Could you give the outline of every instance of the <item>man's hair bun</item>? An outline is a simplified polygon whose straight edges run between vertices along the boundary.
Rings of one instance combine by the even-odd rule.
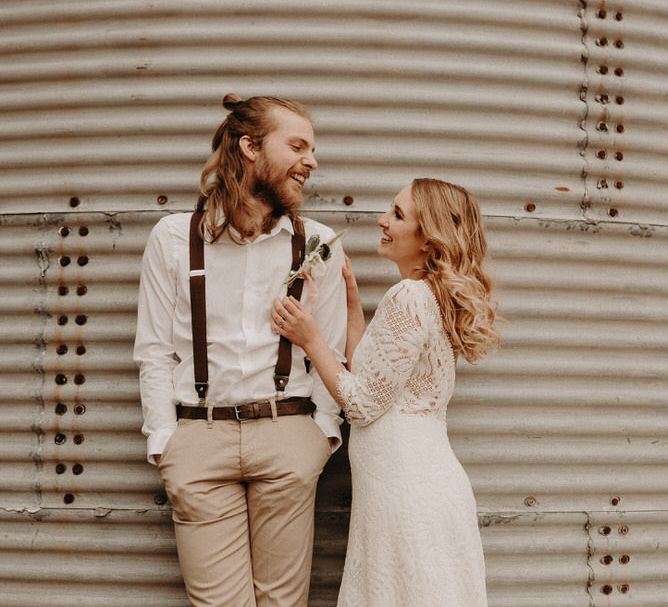
[[[222,104],[225,109],[232,111],[236,109],[242,102],[242,99],[235,93],[227,93],[223,99]]]

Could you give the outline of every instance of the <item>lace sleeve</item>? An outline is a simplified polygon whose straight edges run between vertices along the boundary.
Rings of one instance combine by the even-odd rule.
[[[389,290],[381,301],[355,356],[356,373],[341,371],[337,378],[337,389],[346,417],[351,424],[368,425],[391,407],[404,387],[424,348],[425,342],[424,320],[419,317],[417,301],[418,293],[410,281],[402,281]]]

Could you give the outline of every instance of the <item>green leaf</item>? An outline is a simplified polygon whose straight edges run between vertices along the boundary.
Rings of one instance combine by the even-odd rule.
[[[310,237],[306,245],[305,250],[305,254],[307,255],[314,251],[320,243],[320,239],[319,235],[315,235],[311,237]]]

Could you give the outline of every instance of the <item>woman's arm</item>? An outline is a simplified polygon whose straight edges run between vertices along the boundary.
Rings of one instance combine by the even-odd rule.
[[[425,347],[426,333],[421,317],[424,312],[425,291],[414,281],[403,281],[390,289],[379,303],[374,320],[370,325],[365,338],[365,355],[357,363],[359,367],[354,374],[344,369],[322,338],[309,313],[294,299],[275,300],[272,315],[272,328],[306,351],[325,385],[345,413],[348,420],[363,425],[371,423],[391,407],[400,395]]]
[[[334,352],[322,336],[313,318],[305,309],[302,304],[292,297],[282,299],[275,299],[272,314],[272,330],[286,337],[295,345],[303,349],[316,369],[324,385],[340,407],[342,404],[336,388],[338,374],[345,369],[338,361]]]
[[[355,276],[353,272],[351,262],[347,255],[344,260],[343,273],[346,289],[347,310],[348,312],[346,345],[345,350],[346,366],[350,371],[352,358],[355,350],[366,328],[365,320],[358,287]]]

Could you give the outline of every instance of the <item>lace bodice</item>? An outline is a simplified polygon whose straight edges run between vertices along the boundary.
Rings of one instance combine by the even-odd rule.
[[[356,349],[352,363],[352,372],[342,371],[337,378],[337,388],[346,417],[350,423],[364,425],[371,423],[393,406],[399,407],[402,414],[425,414],[434,412],[444,415],[454,387],[455,363],[452,348],[443,328],[438,304],[427,283],[420,280],[405,279],[390,288],[379,304],[376,313]]]

